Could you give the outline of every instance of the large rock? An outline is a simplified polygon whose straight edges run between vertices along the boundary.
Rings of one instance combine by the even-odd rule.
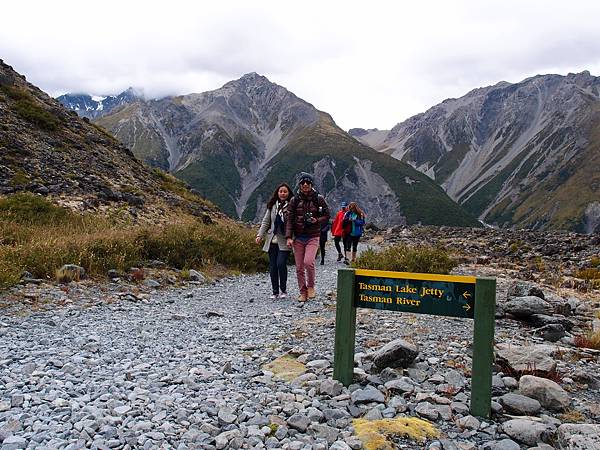
[[[519,318],[527,318],[534,314],[552,314],[554,310],[553,306],[545,300],[535,296],[524,296],[522,297],[515,297],[508,301],[504,306],[505,312]]]
[[[512,414],[523,415],[537,415],[541,409],[541,405],[538,400],[519,394],[509,393],[500,397],[499,401],[506,411]]]
[[[502,424],[503,431],[511,438],[526,445],[533,446],[545,439],[548,428],[544,423],[539,422],[527,419],[512,419]]]
[[[351,401],[356,404],[365,403],[376,402],[381,403],[385,402],[385,398],[382,392],[375,388],[369,385],[364,389],[358,389],[351,393]]]
[[[553,347],[546,345],[517,346],[507,345],[498,345],[498,349],[496,353],[497,359],[499,363],[507,366],[514,371],[519,373],[535,371],[542,375],[546,375],[555,371],[557,363],[550,355],[554,349]]]
[[[570,404],[569,394],[555,382],[551,380],[530,375],[525,375],[520,378],[519,383],[519,392],[524,395],[536,399],[546,408],[551,410],[560,411],[566,409]]]
[[[552,315],[538,314],[534,314],[529,317],[528,321],[533,325],[537,327],[541,327],[546,325],[559,324],[563,326],[565,330],[570,331],[574,325],[572,321],[568,318],[561,315]]]
[[[499,441],[494,441],[489,443],[485,443],[481,448],[483,450],[520,450],[521,447],[517,443],[510,439],[503,439]]]
[[[375,352],[373,356],[373,361],[377,369],[381,370],[387,367],[395,368],[400,367],[406,368],[412,363],[419,353],[417,347],[413,344],[402,339],[397,339],[387,344]]]
[[[596,424],[561,424],[558,429],[557,436],[558,444],[563,448],[567,448],[571,450],[585,450],[600,449],[600,425]]]
[[[556,323],[551,324],[545,325],[536,330],[536,334],[541,336],[545,340],[551,342],[556,342],[567,335],[565,329],[562,324]]]

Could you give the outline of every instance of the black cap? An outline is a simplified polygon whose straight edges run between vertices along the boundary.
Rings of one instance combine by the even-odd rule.
[[[312,175],[308,173],[304,172],[301,172],[299,176],[299,184],[302,184],[303,181],[308,181],[312,184],[314,184],[314,179]]]

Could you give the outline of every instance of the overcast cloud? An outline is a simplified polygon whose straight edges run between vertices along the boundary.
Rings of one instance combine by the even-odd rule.
[[[448,98],[462,96],[472,89],[505,81],[516,82],[535,74],[589,71],[600,76],[600,1],[509,0],[497,1],[423,1],[419,2],[311,1],[298,2],[222,0],[218,2],[105,0],[101,2],[21,0],[2,4],[0,24],[0,58],[27,76],[28,80],[53,96],[68,92],[115,95],[130,86],[141,88],[150,97],[208,91],[254,70],[332,115],[341,127],[387,128]]]

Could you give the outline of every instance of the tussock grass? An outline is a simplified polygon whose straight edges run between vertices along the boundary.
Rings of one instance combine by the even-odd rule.
[[[66,209],[54,206],[44,199],[30,194],[19,194],[0,200],[0,286],[4,287],[17,283],[24,269],[38,278],[55,278],[57,270],[65,264],[75,264],[83,267],[90,277],[104,277],[109,269],[125,271],[131,267],[143,265],[144,261],[160,260],[177,269],[204,269],[214,264],[235,272],[253,272],[266,269],[267,263],[265,255],[255,243],[253,232],[232,222],[220,221],[207,225],[189,217],[177,218],[178,222],[163,226],[149,225],[124,226],[98,216],[80,216]]]
[[[407,438],[416,441],[423,442],[429,438],[435,438],[439,436],[439,430],[431,423],[418,418],[399,417],[394,419],[369,420],[363,419],[354,419],[353,423],[357,437],[361,440],[365,449],[370,450],[392,450],[397,448],[394,441],[395,438]]]
[[[443,248],[422,246],[411,247],[406,245],[395,245],[379,251],[368,249],[361,254],[353,265],[358,268],[380,270],[407,272],[428,273],[447,274],[458,264]]]
[[[587,334],[583,335],[579,335],[574,337],[574,343],[577,347],[584,348],[588,348],[598,350],[600,350],[600,332],[593,332],[590,330]]]

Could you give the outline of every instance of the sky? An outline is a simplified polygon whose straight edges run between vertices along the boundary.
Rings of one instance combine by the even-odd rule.
[[[307,0],[299,2],[248,0],[221,0],[217,2],[110,0],[95,2],[76,0],[24,0],[4,2],[0,13],[0,58],[50,95],[56,96],[68,92],[83,92],[96,95],[117,94],[132,85],[151,98],[213,90],[249,72],[257,72],[331,115],[343,129],[358,127],[386,129],[449,98],[461,97],[474,88],[492,85],[502,81],[516,82],[538,74],[590,71],[593,75],[600,76],[600,2],[596,0],[546,1],[537,0],[367,1]]]

